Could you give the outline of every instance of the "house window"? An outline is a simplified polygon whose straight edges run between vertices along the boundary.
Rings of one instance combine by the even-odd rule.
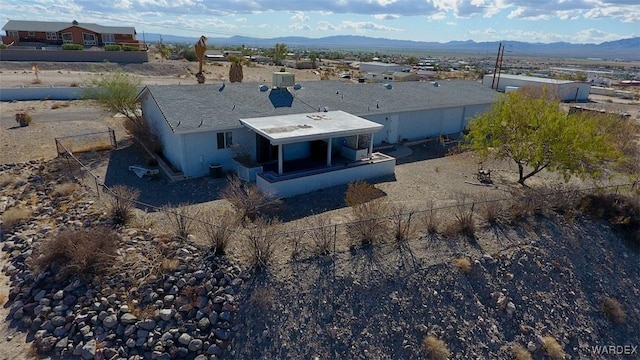
[[[63,33],[62,36],[63,43],[73,43],[73,38],[72,33],[68,33]]]
[[[217,133],[217,148],[219,149],[230,148],[233,146],[232,137],[232,132],[221,132]]]
[[[83,41],[84,45],[97,45],[96,36],[95,34],[87,33],[83,33]]]
[[[7,31],[7,36],[10,37],[19,37],[19,35],[18,31]]]
[[[102,40],[103,44],[115,44],[115,41],[114,34],[102,34]]]
[[[46,35],[46,39],[49,40],[57,40],[58,36],[56,32],[47,32]]]
[[[28,34],[28,36],[35,36],[35,32],[31,31],[29,31]]]

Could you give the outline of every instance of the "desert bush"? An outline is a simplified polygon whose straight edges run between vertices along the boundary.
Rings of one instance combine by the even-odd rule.
[[[7,49],[7,45],[5,44],[0,44],[0,49]]]
[[[14,178],[13,174],[5,173],[4,174],[0,174],[0,188],[7,189],[13,186]]]
[[[139,191],[123,185],[115,185],[111,190],[111,196],[107,196],[107,211],[108,215],[112,220],[115,225],[124,225],[130,223],[134,217],[135,200],[136,202],[139,196]]]
[[[388,221],[386,217],[389,205],[386,202],[375,200],[380,197],[382,192],[371,185],[363,181],[357,181],[349,184],[346,192],[345,199],[346,204],[350,207],[354,221],[347,225],[347,231],[350,236],[358,241],[364,246],[372,245],[386,238],[389,230]]]
[[[553,359],[556,360],[564,359],[565,355],[564,351],[561,345],[557,341],[556,339],[549,335],[543,337],[543,347],[548,356]]]
[[[321,215],[317,215],[309,219],[308,223],[309,231],[308,229],[309,236],[313,242],[313,253],[317,256],[325,256],[330,254],[333,252],[333,248],[335,241],[335,235],[334,228],[330,223],[330,218],[323,214]]]
[[[199,215],[201,209],[183,203],[175,206],[168,205],[162,208],[162,212],[167,220],[166,224],[174,235],[182,239],[186,239],[193,231],[195,222]]]
[[[529,351],[521,345],[517,344],[512,347],[512,353],[515,359],[516,360],[532,360],[532,357]]]
[[[122,45],[122,50],[125,51],[140,51],[140,48],[136,46],[124,45],[123,47]]]
[[[469,273],[470,273],[472,269],[472,265],[470,260],[466,257],[461,257],[453,260],[453,262],[454,266],[464,273],[468,274]]]
[[[18,124],[22,127],[29,126],[32,121],[32,117],[27,113],[16,113],[15,115],[15,119]]]
[[[364,181],[349,182],[345,197],[345,202],[347,206],[353,207],[364,204],[380,197],[383,193],[372,185]]]
[[[64,197],[68,196],[72,194],[79,188],[79,184],[68,182],[70,183],[65,183],[57,185],[54,189],[52,195],[56,197]]]
[[[249,253],[248,259],[251,265],[260,270],[263,270],[269,267],[272,263],[278,243],[277,229],[278,229],[280,223],[278,219],[268,220],[259,218],[247,226],[246,240]]]
[[[34,79],[31,82],[31,83],[36,85],[38,84],[42,84],[42,80],[38,78]]]
[[[498,223],[502,217],[503,206],[501,202],[490,198],[489,194],[486,193],[482,195],[482,200],[480,212],[482,217],[488,224],[492,226]]]
[[[109,273],[115,273],[123,276],[126,281],[133,286],[138,286],[145,283],[150,279],[154,279],[168,272],[174,271],[180,264],[179,260],[175,258],[169,249],[160,243],[152,242],[149,238],[147,241],[139,243],[137,247],[128,251],[125,256],[119,257],[117,262]]]
[[[74,230],[70,229],[63,230],[52,239],[43,241],[34,251],[30,265],[36,274],[49,269],[58,276],[65,278],[72,276],[84,276],[92,274],[101,274],[112,268],[116,258],[116,251],[118,247],[120,238],[114,231],[105,227],[98,227]]]
[[[453,209],[453,214],[452,221],[448,226],[447,233],[451,235],[456,234],[461,234],[470,238],[474,237],[475,233],[475,224],[473,216],[474,216],[475,203],[468,203],[466,195],[456,195],[456,205]]]
[[[446,360],[452,355],[447,345],[444,341],[439,339],[433,335],[426,335],[423,340],[423,346],[427,352],[429,357],[434,360]]]
[[[2,223],[4,229],[11,229],[22,223],[27,220],[31,217],[32,211],[26,208],[20,207],[11,207],[4,212],[1,217]]]
[[[217,210],[212,208],[208,208],[203,211],[201,218],[202,220],[199,224],[209,244],[212,251],[216,254],[220,255],[224,254],[229,243],[238,229],[240,222],[237,215],[227,210]]]
[[[198,58],[193,47],[189,47],[189,48],[184,49],[182,53],[184,59],[185,59],[191,62],[195,62],[198,61]]]
[[[303,227],[296,223],[290,223],[287,227],[287,234],[285,235],[288,243],[290,244],[292,249],[291,254],[291,258],[295,260],[302,254],[303,248],[303,241],[307,236],[307,231]]]
[[[415,224],[412,221],[416,211],[408,209],[404,204],[397,204],[390,207],[391,215],[391,224],[394,234],[394,239],[398,242],[404,242],[409,240],[415,236],[416,232]]]
[[[122,50],[122,47],[119,45],[105,45],[104,48],[105,51],[118,51]]]
[[[242,221],[248,220],[252,221],[257,218],[259,211],[263,208],[277,203],[277,200],[271,198],[266,194],[260,191],[254,183],[245,183],[240,178],[235,175],[227,176],[228,183],[221,193],[221,197],[230,202],[240,217]]]
[[[84,46],[79,44],[64,44],[61,46],[62,50],[83,50],[84,48]]]
[[[441,220],[436,209],[434,209],[435,204],[431,199],[427,203],[426,211],[422,218],[422,222],[425,229],[428,234],[436,234],[441,226]]]
[[[0,292],[0,306],[3,306],[6,302],[8,298],[7,294],[3,292]]]
[[[75,81],[72,81],[69,86],[72,87],[77,87],[79,86],[79,82]]]
[[[603,301],[601,306],[602,310],[609,321],[615,324],[621,324],[625,322],[626,318],[626,314],[622,306],[617,299],[610,297],[606,297]]]

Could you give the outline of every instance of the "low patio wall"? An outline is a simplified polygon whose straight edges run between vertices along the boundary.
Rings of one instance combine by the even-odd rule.
[[[336,166],[317,172],[312,171],[292,174],[277,175],[269,172],[259,174],[256,178],[256,182],[258,189],[272,197],[289,197],[300,194],[307,193],[321,189],[344,184],[354,181],[375,178],[394,174],[395,170],[396,159],[392,157],[379,153],[374,153],[375,160],[351,163],[344,165]]]
[[[14,61],[37,62],[47,61],[56,62],[101,62],[126,63],[142,63],[149,62],[149,55],[148,51],[112,51],[90,50],[65,50],[11,49],[2,49],[0,52],[0,61]]]

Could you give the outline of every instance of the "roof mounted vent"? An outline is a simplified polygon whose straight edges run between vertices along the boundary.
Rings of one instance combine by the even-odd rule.
[[[302,88],[301,84],[297,83],[294,85],[294,90],[300,90]]]
[[[393,85],[389,83],[388,83],[384,85],[385,88],[391,90],[393,87]]]
[[[293,73],[285,72],[274,72],[273,75],[273,79],[272,84],[273,88],[284,88],[295,85],[295,76]]]
[[[259,86],[259,90],[262,92],[266,92],[269,88],[267,85],[263,84]]]

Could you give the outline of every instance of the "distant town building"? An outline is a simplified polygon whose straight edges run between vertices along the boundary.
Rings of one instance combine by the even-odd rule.
[[[524,86],[545,87],[559,98],[562,102],[584,102],[588,101],[588,97],[590,92],[591,84],[587,82],[572,81],[566,80],[560,80],[527,76],[520,75],[502,74],[486,74],[483,79],[483,85],[494,88],[499,91],[505,92],[512,91]]]

